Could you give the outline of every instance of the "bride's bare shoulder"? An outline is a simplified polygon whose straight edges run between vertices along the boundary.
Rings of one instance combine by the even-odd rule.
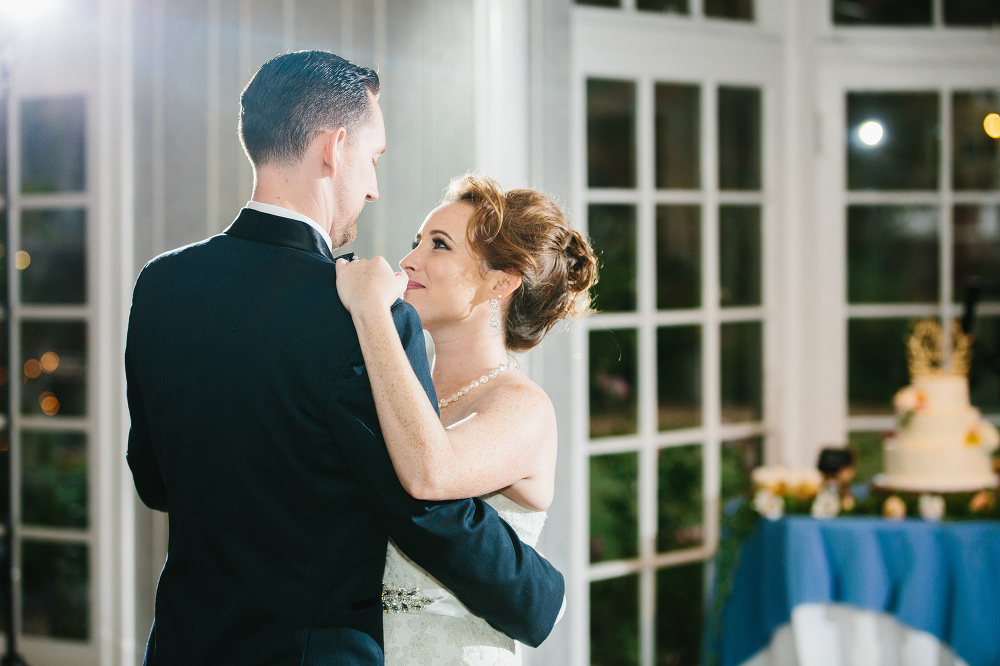
[[[515,410],[520,418],[532,418],[538,420],[539,425],[555,424],[555,410],[549,397],[543,389],[530,379],[518,373],[517,375],[506,377],[504,382],[498,382],[489,396],[489,408],[500,409],[510,412]]]

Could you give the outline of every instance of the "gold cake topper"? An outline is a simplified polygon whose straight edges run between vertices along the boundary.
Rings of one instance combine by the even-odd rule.
[[[908,362],[911,379],[932,375],[949,375],[964,376],[969,373],[973,335],[964,333],[958,320],[953,320],[951,328],[951,351],[947,358],[944,357],[944,350],[942,329],[937,319],[922,319],[915,323],[913,333],[907,341]]]

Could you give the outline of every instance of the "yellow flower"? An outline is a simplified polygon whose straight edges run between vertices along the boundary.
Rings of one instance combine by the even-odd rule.
[[[899,520],[905,518],[906,514],[906,506],[902,499],[896,495],[892,495],[885,500],[882,512],[885,518],[892,520]]]
[[[965,444],[968,446],[975,446],[980,443],[980,439],[977,430],[973,429],[967,435],[965,439]]]

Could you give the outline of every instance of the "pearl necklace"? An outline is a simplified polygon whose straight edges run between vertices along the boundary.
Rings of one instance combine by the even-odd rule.
[[[485,384],[491,379],[493,379],[508,369],[508,364],[502,363],[487,374],[460,389],[447,398],[442,398],[438,400],[438,404],[439,408],[443,408],[465,395],[471,390],[475,389]]]

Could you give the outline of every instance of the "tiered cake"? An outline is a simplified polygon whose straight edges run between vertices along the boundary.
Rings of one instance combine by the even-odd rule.
[[[879,484],[900,490],[942,492],[972,491],[997,486],[997,475],[993,472],[990,455],[1000,442],[1000,434],[992,424],[981,418],[980,411],[970,404],[968,378],[970,339],[956,323],[953,329],[951,353],[946,360],[943,353],[940,327],[935,320],[919,321],[908,343],[908,359],[912,384],[896,393],[894,404],[898,421],[896,432],[884,441],[885,473]]]

